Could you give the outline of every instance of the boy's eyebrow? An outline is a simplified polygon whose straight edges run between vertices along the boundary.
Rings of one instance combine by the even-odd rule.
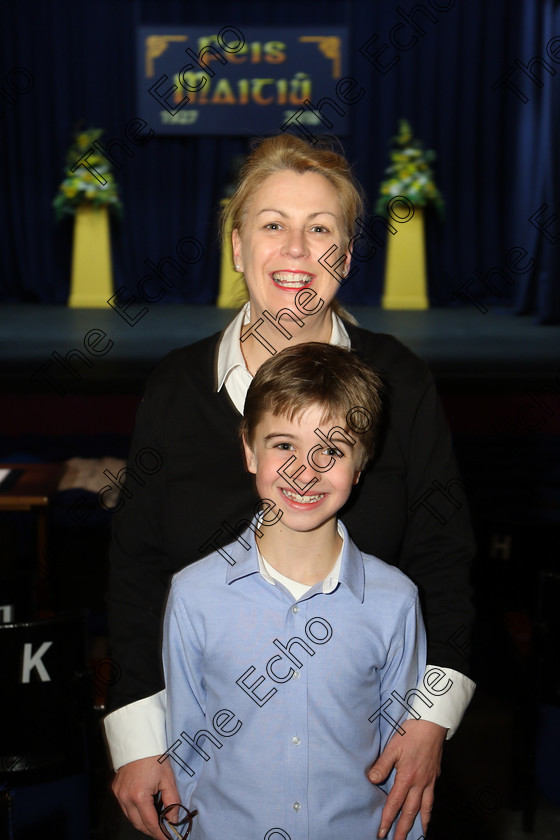
[[[331,420],[331,422],[323,423],[320,424],[319,429],[324,433],[323,429],[328,429],[328,434],[337,435],[349,434],[351,430],[347,427],[342,426],[338,424],[333,424]]]
[[[275,438],[282,438],[286,439],[297,440],[298,436],[290,433],[276,432],[272,432],[265,436],[264,441],[267,442]],[[335,431],[330,439],[331,443],[339,445],[345,445],[349,448],[353,448],[353,444],[348,443],[346,439],[342,437],[341,432]]]
[[[335,446],[340,449],[345,449],[349,451],[353,451],[353,444],[349,444],[348,442],[335,436],[330,439],[330,446]],[[329,444],[322,444],[326,447]],[[319,442],[320,446],[322,442]]]

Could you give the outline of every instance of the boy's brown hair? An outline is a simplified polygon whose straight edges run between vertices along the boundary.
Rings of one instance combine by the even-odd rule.
[[[318,406],[324,410],[321,423],[326,425],[321,430],[326,435],[330,430],[329,423],[345,418],[345,431],[363,447],[362,469],[373,456],[381,417],[383,384],[380,377],[352,351],[320,342],[308,342],[288,347],[264,362],[259,368],[248,390],[240,429],[240,433],[249,446],[253,445],[255,431],[264,414],[269,411],[276,416],[286,416],[290,422],[312,406]]]

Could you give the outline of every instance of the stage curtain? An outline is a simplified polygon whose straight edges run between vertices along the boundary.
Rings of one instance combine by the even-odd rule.
[[[537,321],[543,324],[560,322],[560,132],[560,6],[552,0],[545,0],[537,4],[524,0],[522,49],[525,65],[535,57],[543,60],[532,65],[531,72],[538,80],[523,84],[523,97],[516,95],[517,143],[516,171],[517,175],[515,204],[522,210],[516,219],[519,242],[523,242],[534,261],[532,269],[524,273],[520,282],[517,298],[517,310],[519,314],[536,313]]]
[[[503,265],[509,247],[529,243],[527,236],[517,241],[513,234],[529,215],[527,200],[519,201],[520,165],[518,103],[505,86],[492,87],[518,56],[525,62],[532,56],[523,38],[534,4],[520,0],[461,2],[457,0],[390,1],[352,0],[293,0],[272,4],[241,0],[235,4],[214,0],[199,4],[164,0],[71,0],[7,0],[0,6],[1,50],[0,90],[13,67],[23,67],[33,76],[34,88],[9,100],[0,97],[1,171],[0,221],[2,232],[0,295],[4,301],[67,302],[70,271],[72,220],[55,225],[51,204],[62,175],[64,158],[76,120],[106,129],[104,140],[123,138],[126,122],[139,115],[135,90],[135,32],[137,25],[205,24],[219,29],[226,25],[348,25],[351,33],[350,73],[365,91],[362,100],[349,108],[351,131],[342,144],[367,192],[371,213],[399,119],[406,116],[426,147],[437,149],[436,176],[446,202],[446,222],[427,213],[429,290],[432,306],[473,306],[458,292],[474,271]],[[133,295],[139,280],[150,272],[145,260],[176,259],[176,244],[185,236],[195,236],[204,246],[204,258],[176,278],[159,305],[172,302],[213,304],[218,292],[220,254],[216,231],[217,212],[234,154],[248,150],[249,137],[154,137],[146,146],[135,148],[134,158],[123,157],[117,176],[125,208],[123,220],[112,225],[115,284]],[[379,304],[386,251],[380,247],[339,294],[345,303]],[[477,287],[477,296],[488,305],[512,305],[520,288],[503,283],[497,295],[484,285]],[[370,52],[387,43],[379,63],[399,58],[391,68],[382,72],[359,49],[372,38]],[[539,134],[544,113],[538,110],[528,142],[530,152],[546,142]],[[536,34],[532,54],[546,49]],[[546,78],[544,93],[559,81]],[[390,38],[410,45],[396,50]],[[545,253],[535,250],[535,261]],[[413,24],[403,22],[411,14]]]

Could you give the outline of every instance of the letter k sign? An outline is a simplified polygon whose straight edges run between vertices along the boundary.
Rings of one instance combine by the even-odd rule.
[[[40,681],[51,681],[50,676],[42,660],[43,656],[52,645],[52,641],[44,642],[35,653],[32,653],[32,643],[25,643],[24,646],[21,683],[29,683],[31,671],[35,668],[39,675]]]

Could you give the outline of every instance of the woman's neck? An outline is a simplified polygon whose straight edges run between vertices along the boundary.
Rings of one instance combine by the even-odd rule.
[[[303,323],[303,327],[286,315],[281,320],[277,326],[266,319],[258,315],[256,307],[252,304],[250,308],[250,323],[241,327],[242,336],[249,329],[250,333],[241,344],[241,349],[249,371],[253,376],[263,362],[288,346],[314,341],[329,343],[332,332],[332,311],[330,307],[323,313],[301,318],[298,312],[297,316]]]

